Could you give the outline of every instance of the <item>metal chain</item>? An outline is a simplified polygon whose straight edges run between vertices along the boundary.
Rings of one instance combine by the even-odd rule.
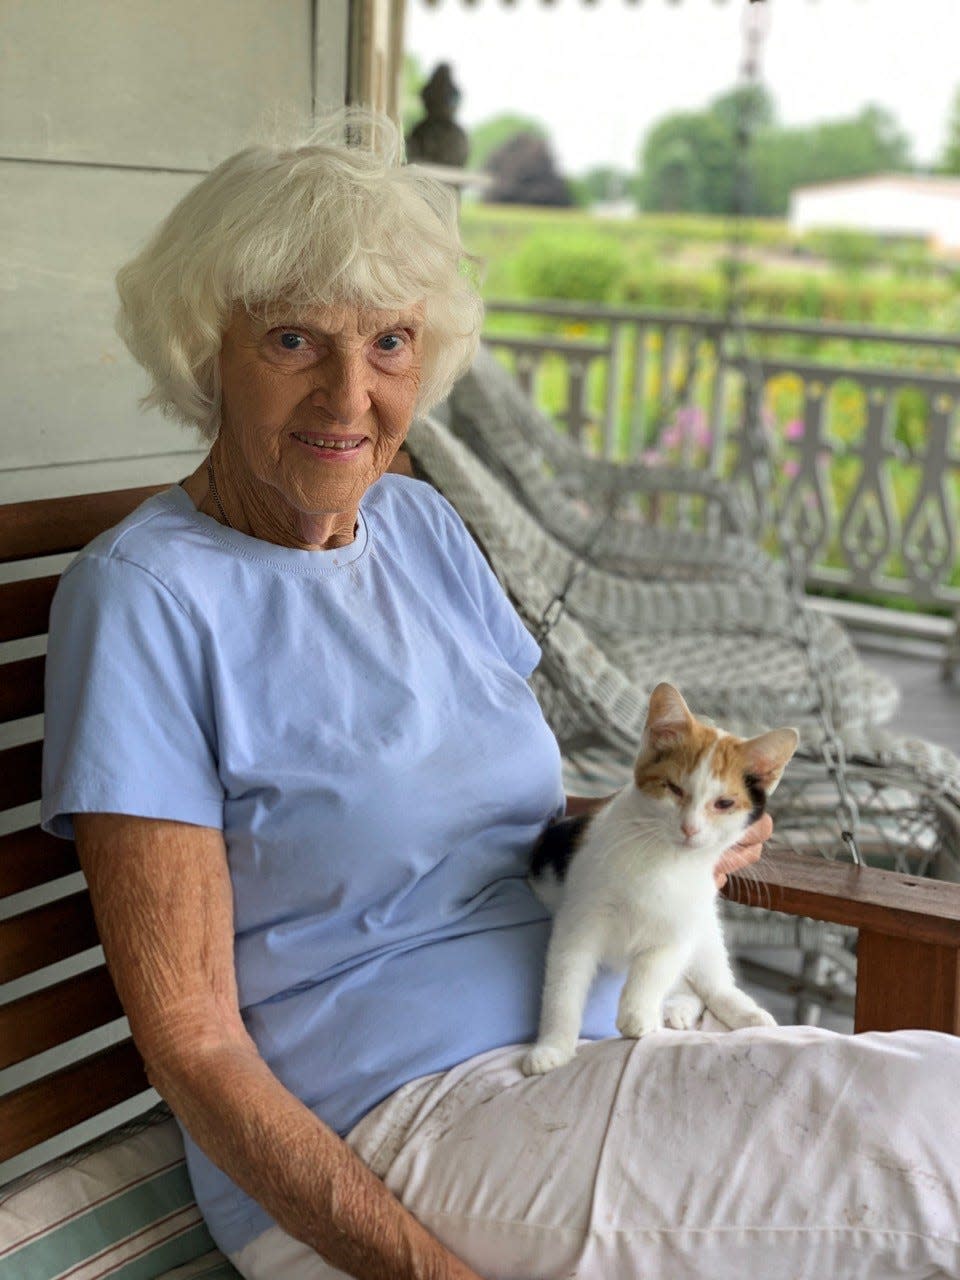
[[[757,477],[761,492],[770,492],[773,469],[766,438],[761,422],[764,393],[763,369],[749,349],[744,314],[744,263],[746,248],[746,217],[752,205],[752,170],[750,154],[754,122],[751,117],[756,98],[749,91],[759,88],[762,53],[769,31],[769,9],[767,0],[750,0],[744,14],[743,47],[738,84],[741,91],[737,105],[737,156],[727,305],[725,311],[726,327],[744,377],[743,430],[749,439],[741,439],[741,446],[751,449],[751,465],[763,467],[763,474]],[[783,526],[778,530],[788,569],[788,588],[793,604],[794,634],[802,651],[817,698],[815,713],[822,732],[821,756],[839,795],[836,810],[841,836],[856,865],[865,863],[858,842],[860,812],[847,778],[845,749],[830,712],[833,696],[827,675],[828,663],[817,660],[817,644],[805,598],[806,574],[801,550]]]
[[[612,522],[619,507],[620,495],[616,488],[611,488],[607,495],[605,512],[592,532],[590,537],[570,559],[566,577],[560,589],[547,604],[540,618],[535,638],[541,647],[547,637],[559,621],[565,611],[568,595],[580,575],[585,572],[589,562],[590,554],[607,528]]]

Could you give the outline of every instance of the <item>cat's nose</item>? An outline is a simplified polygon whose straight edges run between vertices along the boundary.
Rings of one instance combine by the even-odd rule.
[[[690,821],[685,821],[681,823],[681,830],[685,837],[691,838],[700,833],[700,826]]]

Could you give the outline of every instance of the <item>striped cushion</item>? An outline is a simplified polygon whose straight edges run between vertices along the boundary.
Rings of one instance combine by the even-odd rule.
[[[171,1271],[178,1277],[234,1278],[237,1274],[215,1249],[192,1196],[179,1132],[166,1107],[162,1107],[67,1156],[41,1167],[0,1191],[0,1275],[5,1280],[153,1280]]]
[[[165,1273],[157,1280],[239,1280],[239,1274],[223,1254],[215,1249],[192,1262]]]

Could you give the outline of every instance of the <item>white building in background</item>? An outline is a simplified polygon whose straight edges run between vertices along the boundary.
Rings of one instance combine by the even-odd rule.
[[[931,177],[900,174],[883,174],[796,188],[791,194],[789,214],[790,229],[798,233],[823,229],[849,229],[884,235],[916,235],[928,239],[935,248],[960,255],[960,177]]]

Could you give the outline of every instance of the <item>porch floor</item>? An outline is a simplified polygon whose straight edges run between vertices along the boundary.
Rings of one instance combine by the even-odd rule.
[[[949,682],[940,678],[940,646],[916,644],[908,654],[877,648],[877,638],[864,634],[852,634],[865,663],[893,680],[901,689],[901,703],[896,715],[888,727],[905,736],[920,737],[949,748],[960,756],[960,671],[956,671]]]

